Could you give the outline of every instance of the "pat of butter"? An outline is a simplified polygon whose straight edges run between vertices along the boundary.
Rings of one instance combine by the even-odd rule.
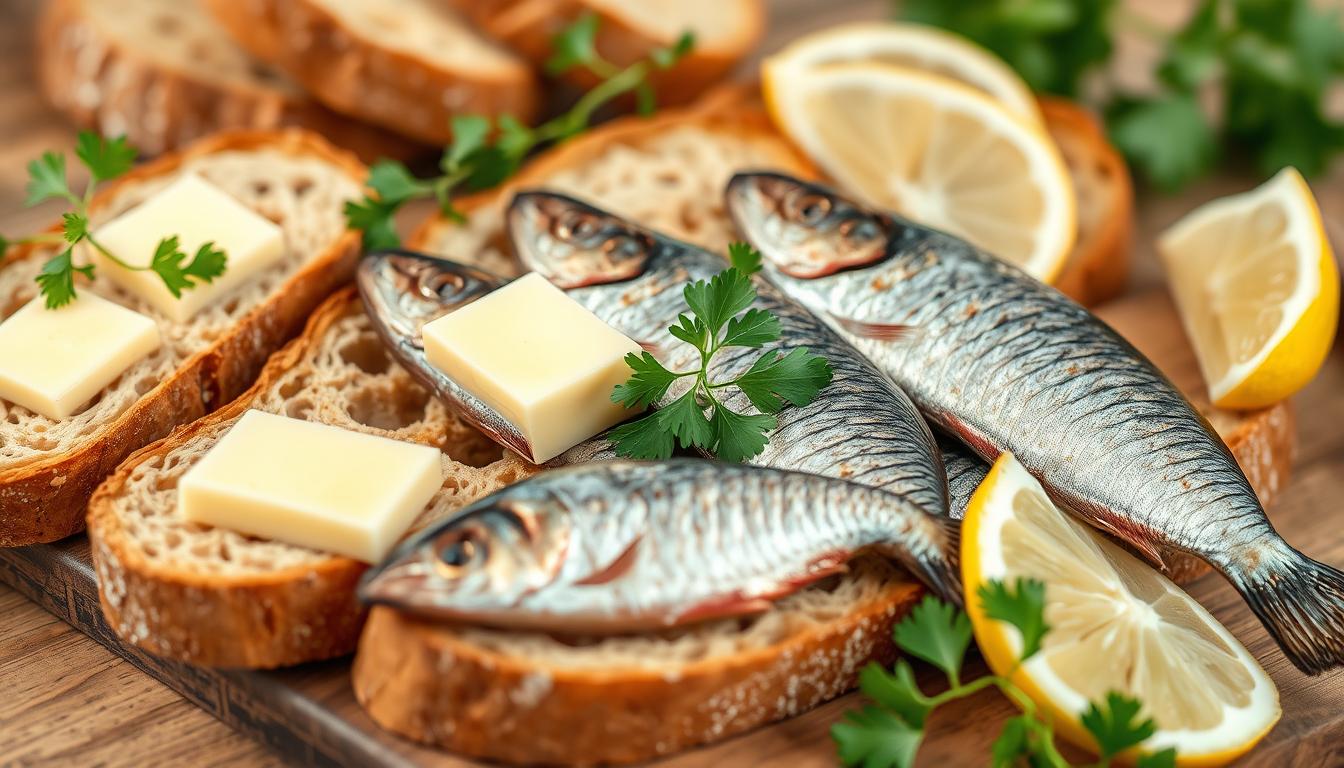
[[[510,421],[533,446],[532,462],[543,463],[578,443],[631,416],[634,412],[610,401],[613,387],[628,380],[631,371],[623,359],[627,353],[639,353],[640,347],[536,273],[531,273],[425,326],[422,331],[427,360]]]
[[[386,555],[442,486],[441,458],[437,449],[252,410],[245,413],[222,439],[178,481],[179,510],[187,520],[376,563]]]
[[[199,176],[186,174],[144,202],[97,229],[94,235],[99,244],[123,261],[134,266],[149,266],[160,240],[176,235],[189,264],[202,244],[209,242],[227,255],[226,271],[209,283],[198,282],[175,299],[155,271],[132,271],[117,265],[96,249],[89,247],[90,258],[97,267],[99,277],[108,277],[176,322],[187,322],[199,311],[281,259],[286,251],[282,229]]]
[[[47,309],[43,298],[38,296],[0,324],[0,397],[51,419],[65,419],[134,364],[159,348],[161,341],[158,327],[152,319],[82,289],[74,301],[58,309]]]

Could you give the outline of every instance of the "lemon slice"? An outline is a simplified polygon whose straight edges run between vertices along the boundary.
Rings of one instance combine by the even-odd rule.
[[[773,77],[787,80],[789,70],[801,70],[843,62],[878,62],[898,65],[953,79],[997,101],[1023,119],[1038,125],[1044,124],[1041,112],[1029,87],[1006,63],[987,50],[960,36],[927,25],[896,22],[859,22],[840,25],[801,37],[765,60],[763,66]]]
[[[1215,200],[1193,211],[1161,236],[1158,246],[1184,325],[1194,347],[1213,402],[1220,407],[1247,409],[1268,406],[1297,392],[1319,371],[1331,348],[1339,313],[1339,276],[1317,205],[1306,182],[1294,168],[1286,168],[1256,190]]]
[[[966,595],[974,596],[984,582],[996,578],[1012,585],[1021,576],[1046,583],[1046,620],[1050,628],[1039,652],[1011,673],[1012,680],[1054,721],[1062,735],[1083,747],[1095,747],[1079,720],[1091,701],[1102,701],[1111,690],[1138,698],[1159,729],[1143,747],[1155,751],[1175,746],[1182,765],[1222,765],[1248,750],[1276,723],[1281,713],[1274,684],[1246,649],[1200,605],[1158,572],[1056,508],[1039,484],[1011,454],[1004,453],[970,500],[963,526],[961,556]],[[1022,639],[1016,627],[986,617],[977,598],[967,600],[976,640],[988,663],[997,674],[1008,675],[1020,655]]]
[[[895,210],[916,221],[957,235],[1049,283],[1066,262],[1076,234],[1075,200],[1068,172],[1048,134],[984,95],[953,80],[894,65],[868,62],[835,64],[803,70],[766,68],[763,81],[767,103],[777,125],[831,177],[872,206]]]

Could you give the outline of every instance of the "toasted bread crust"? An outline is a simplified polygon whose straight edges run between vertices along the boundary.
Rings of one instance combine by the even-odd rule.
[[[585,13],[596,13],[599,19],[596,47],[602,56],[618,66],[625,66],[645,58],[655,49],[672,46],[674,39],[654,39],[648,32],[604,6],[595,7],[582,0],[448,0],[451,4],[488,34],[516,50],[536,66],[541,67],[552,54],[552,36]],[[732,44],[713,48],[697,45],[670,70],[652,72],[650,79],[655,88],[659,105],[685,104],[698,98],[709,86],[725,77],[739,61],[751,52],[761,40],[765,29],[765,8],[761,0],[725,0],[729,2],[742,2],[753,18],[744,34]],[[586,69],[577,68],[562,74],[563,80],[584,88],[591,88],[599,82],[597,76]]]
[[[369,162],[381,156],[407,158],[423,149],[393,133],[340,116],[297,91],[233,83],[213,82],[166,67],[108,35],[83,12],[85,0],[51,0],[46,3],[37,28],[37,71],[44,98],[80,127],[96,130],[105,135],[125,135],[130,144],[149,157],[174,150],[220,130],[273,130],[288,126],[309,128]]]
[[[333,556],[312,567],[295,567],[246,578],[221,578],[149,563],[127,540],[129,535],[112,509],[112,500],[119,496],[136,467],[203,433],[208,433],[242,415],[254,399],[273,384],[274,379],[305,358],[330,325],[343,316],[353,297],[352,290],[336,293],[313,314],[302,334],[272,356],[251,388],[225,407],[174,432],[172,438],[149,445],[129,457],[98,489],[89,503],[88,527],[101,604],[109,625],[124,639],[152,653],[204,666],[262,668],[286,666],[348,654],[354,650],[365,614],[354,598],[356,583],[368,566],[351,559]]]
[[[376,723],[403,736],[472,757],[521,764],[585,765],[644,761],[735,735],[763,724],[802,713],[855,686],[858,672],[869,660],[890,665],[895,655],[890,629],[924,593],[915,582],[898,581],[843,616],[794,633],[767,647],[658,668],[573,669],[487,649],[465,640],[450,627],[425,623],[380,606],[371,610],[351,675],[357,699]]]
[[[522,63],[506,72],[496,73],[446,69],[412,55],[380,46],[350,32],[340,20],[310,0],[203,0],[204,4],[239,44],[258,57],[290,75],[329,108],[437,146],[451,140],[450,119],[454,114],[510,115],[529,123],[538,109],[538,92],[533,74]]]
[[[270,354],[294,335],[317,305],[351,276],[360,248],[359,234],[345,231],[320,255],[308,261],[263,303],[253,308],[232,331],[195,355],[77,450],[0,472],[0,546],[15,546],[60,540],[84,529],[85,504],[100,482],[134,451],[234,399],[250,385]],[[363,179],[367,170],[355,158],[314,135],[298,129],[274,131],[224,133],[137,168],[102,190],[93,202],[94,208],[121,186],[172,172],[188,159],[223,151],[265,149],[319,158],[357,179]],[[17,249],[10,260],[33,258],[43,251],[33,247]]]

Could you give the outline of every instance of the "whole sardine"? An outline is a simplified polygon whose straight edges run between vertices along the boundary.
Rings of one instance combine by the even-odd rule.
[[[1229,450],[1201,415],[1143,355],[1080,305],[1016,269],[959,240],[891,214],[871,211],[825,188],[774,174],[741,174],[728,184],[727,205],[741,232],[765,255],[767,278],[831,322],[903,387],[928,419],[989,460],[1008,449],[1039,478],[1058,502],[1099,528],[1122,539],[1159,565],[1178,552],[1200,557],[1230,579],[1296,666],[1311,674],[1344,664],[1344,574],[1301,554],[1278,536]]]
[[[828,359],[834,378],[807,407],[787,407],[777,415],[778,424],[763,452],[748,463],[846,479],[898,493],[930,512],[947,512],[946,483],[939,454],[929,429],[908,397],[860,353],[816,317],[769,284],[757,279],[755,307],[771,312],[780,322],[782,348],[806,348]],[[682,289],[692,280],[708,280],[728,266],[723,257],[658,234],[572,198],[547,192],[523,192],[516,196],[507,213],[507,226],[516,254],[527,267],[542,274],[607,323],[643,345],[671,370],[688,370],[700,367],[699,351],[671,337],[667,330],[687,309]],[[747,371],[761,350],[728,346],[715,355],[713,376],[725,381]],[[731,387],[722,402],[737,412],[753,410],[747,396]],[[674,390],[666,400],[682,394]]]
[[[648,629],[763,611],[774,600],[838,571],[860,550],[873,550],[901,562],[946,599],[958,598],[956,522],[927,513],[899,496],[863,486],[807,474],[692,459],[659,462],[612,461],[549,471],[493,494],[406,541],[361,583],[360,598],[421,615],[508,627],[591,633]]]

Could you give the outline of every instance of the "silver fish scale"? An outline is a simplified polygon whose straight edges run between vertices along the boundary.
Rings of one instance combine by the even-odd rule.
[[[843,478],[905,495],[932,513],[946,513],[947,499],[942,465],[929,430],[913,403],[892,382],[824,323],[763,280],[755,280],[758,297],[753,306],[773,313],[782,326],[781,345],[784,350],[804,346],[828,359],[834,371],[834,381],[806,408],[787,407],[777,414],[778,426],[763,452],[749,463]],[[660,245],[643,275],[629,282],[570,289],[569,294],[612,326],[641,343],[657,342],[657,358],[672,370],[688,370],[699,366],[699,355],[690,345],[668,339],[667,329],[686,308],[682,291],[688,280],[708,280],[726,266],[718,256],[686,245]],[[745,372],[761,353],[760,349],[729,347],[716,354],[711,373],[714,380],[725,380]],[[738,412],[753,410],[748,397],[732,387],[723,402]],[[660,406],[682,393],[685,389],[672,391]]]
[[[831,317],[866,323],[909,325],[908,334],[895,341],[879,341],[853,332],[854,323],[836,322],[839,330],[894,378],[919,405],[925,416],[992,459],[997,446],[1006,447],[1043,479],[1060,500],[1107,529],[1130,531],[1159,545],[1199,553],[1229,553],[1228,536],[1248,545],[1267,533],[1273,535],[1254,494],[1229,452],[1187,400],[1140,353],[1085,309],[1021,273],[946,236],[913,227],[893,248],[894,256],[876,266],[803,281],[772,270],[772,275],[804,304]]]
[[[570,551],[557,580],[522,599],[521,609],[556,614],[653,613],[672,616],[713,597],[769,595],[794,580],[811,579],[810,565],[820,557],[873,545],[902,546],[917,558],[939,552],[944,544],[934,519],[898,497],[865,487],[796,473],[763,473],[752,468],[687,461],[654,464],[610,463],[585,468],[581,475],[557,471],[530,482],[547,484],[568,511],[572,535]],[[634,542],[634,560],[627,570],[601,586],[575,584],[607,568],[630,550]]]

